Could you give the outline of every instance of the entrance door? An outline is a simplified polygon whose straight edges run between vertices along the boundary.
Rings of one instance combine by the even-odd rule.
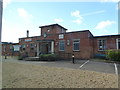
[[[45,47],[45,54],[48,54],[49,52],[48,46],[50,45],[46,44]]]
[[[47,43],[43,43],[40,45],[41,49],[40,47],[41,54],[49,54],[50,48],[49,49],[50,46],[49,45],[51,44]]]

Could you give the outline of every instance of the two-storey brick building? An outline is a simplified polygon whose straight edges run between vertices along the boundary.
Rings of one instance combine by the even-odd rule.
[[[19,42],[20,48],[19,53],[24,55],[25,54],[29,56],[39,56],[41,54],[47,54],[52,53],[50,54],[57,53],[64,53],[62,54],[66,55],[66,53],[70,53],[75,55],[75,58],[84,59],[89,59],[93,57],[94,57],[94,55],[98,53],[103,54],[105,53],[104,50],[113,49],[120,49],[120,35],[115,35],[97,36],[93,36],[91,32],[88,30],[79,31],[71,32],[65,32],[68,30],[62,26],[58,24],[53,24],[51,25],[42,26],[38,27],[41,29],[41,35],[39,36],[29,37],[28,33],[30,33],[27,30],[27,37],[21,38],[19,38]]]

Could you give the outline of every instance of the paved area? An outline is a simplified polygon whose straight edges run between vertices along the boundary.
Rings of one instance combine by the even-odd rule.
[[[118,70],[118,74],[120,74],[120,64],[118,64],[117,67]]]
[[[30,64],[43,65],[53,67],[69,68],[74,69],[79,69],[92,71],[99,72],[107,73],[118,74],[120,73],[120,64],[112,63],[101,62],[97,61],[85,60],[75,60],[75,64],[73,64],[71,60],[69,61],[62,61],[64,60],[58,61],[25,61],[19,60],[5,59],[7,60],[3,59],[3,61],[12,62],[22,63],[26,64]]]

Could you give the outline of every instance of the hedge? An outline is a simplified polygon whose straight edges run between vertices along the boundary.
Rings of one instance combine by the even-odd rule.
[[[41,60],[53,61],[58,59],[58,55],[56,54],[42,54],[38,57],[40,57],[40,61]]]
[[[120,50],[108,50],[107,53],[107,58],[110,60],[116,61],[120,61]]]

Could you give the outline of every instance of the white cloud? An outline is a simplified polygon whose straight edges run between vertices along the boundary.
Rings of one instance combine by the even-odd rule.
[[[3,0],[3,8],[6,8],[8,5],[9,4],[13,1],[11,0]]]
[[[97,11],[89,13],[84,14],[81,16],[87,16],[97,14],[104,13],[106,11],[104,10],[99,10],[101,11]]]
[[[80,14],[80,11],[76,10],[77,11],[71,12],[71,16],[73,16],[77,18],[78,19],[71,21],[77,24],[81,24],[83,21],[82,22],[83,18]]]
[[[74,23],[81,24],[82,22],[82,20],[78,18],[79,19],[73,20]]]
[[[82,16],[80,15],[80,11],[76,10],[77,11],[71,12],[71,16],[74,16],[78,18],[82,19]]]
[[[21,8],[19,8],[17,9],[19,16],[20,16],[24,18],[32,17],[32,15],[28,14],[28,13],[25,9]]]
[[[63,19],[59,18],[60,19],[54,19],[54,20],[56,23],[63,22]]]
[[[99,22],[95,28],[96,29],[103,29],[111,25],[117,23],[114,21],[106,20],[108,21],[103,21]]]
[[[33,17],[32,15],[28,13],[25,9],[21,8],[18,8],[17,11],[18,11],[18,15],[28,24],[30,24]]]

